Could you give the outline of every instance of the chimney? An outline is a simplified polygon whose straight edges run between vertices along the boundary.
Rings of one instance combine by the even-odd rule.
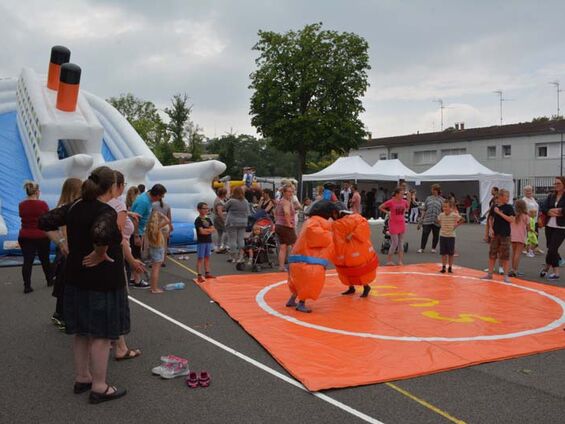
[[[455,123],[455,129],[458,130],[459,130],[459,123]]]
[[[55,46],[51,48],[50,64],[49,62],[47,85],[48,88],[57,91],[59,86],[60,70],[61,65],[69,62],[71,53],[69,49],[63,46]]]
[[[460,125],[460,130],[464,130],[465,129],[465,125],[464,122],[461,122]]]
[[[80,83],[81,69],[78,65],[70,63],[64,63],[60,69],[60,76],[58,92],[57,93],[56,108],[62,111],[69,112],[75,112],[78,98]]]

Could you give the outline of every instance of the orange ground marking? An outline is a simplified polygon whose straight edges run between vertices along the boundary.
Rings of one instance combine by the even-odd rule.
[[[484,274],[475,270],[457,267],[454,275],[440,274],[436,264],[420,264],[401,267],[380,267],[370,296],[364,300],[356,294],[352,296],[339,295],[344,289],[333,270],[328,271],[326,285],[319,300],[309,303],[314,313],[304,314],[284,306],[289,295],[285,273],[233,275],[219,277],[199,285],[256,339],[295,377],[312,391],[389,381],[546,351],[565,348],[565,289],[514,279],[509,286],[498,280],[489,283],[478,279]]]

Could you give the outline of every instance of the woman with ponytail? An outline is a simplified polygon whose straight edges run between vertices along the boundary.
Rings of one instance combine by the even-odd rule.
[[[19,204],[19,215],[21,219],[21,227],[19,232],[18,241],[22,251],[23,259],[22,275],[24,284],[24,293],[30,293],[34,290],[31,286],[31,277],[33,264],[36,255],[39,257],[48,286],[52,285],[49,257],[50,241],[45,232],[38,228],[38,218],[49,210],[47,203],[39,199],[40,193],[39,184],[29,181],[24,184],[24,189],[28,198]]]
[[[117,340],[122,335],[129,333],[130,327],[129,307],[127,302],[126,283],[122,245],[122,235],[117,223],[117,215],[114,209],[106,203],[112,199],[116,178],[114,171],[105,165],[94,170],[82,186],[81,199],[53,210],[41,217],[39,223],[40,228],[46,231],[51,239],[57,239],[59,227],[66,226],[68,239],[68,254],[65,271],[64,316],[67,334],[74,335],[73,349],[74,353],[75,375],[74,392],[79,394],[90,390],[90,403],[97,403],[117,399],[125,395],[127,390],[106,384],[106,374],[111,340]]]

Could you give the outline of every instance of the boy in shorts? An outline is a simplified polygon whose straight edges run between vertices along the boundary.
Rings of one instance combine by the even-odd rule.
[[[199,202],[197,208],[199,214],[194,223],[197,234],[197,257],[198,255],[196,271],[197,269],[197,282],[201,283],[210,278],[215,278],[210,272],[210,266],[209,261],[212,248],[212,234],[215,230],[211,220],[208,216],[209,208],[206,202]],[[205,272],[203,277],[201,270],[202,266]]]
[[[503,189],[499,191],[497,203],[493,207],[490,216],[492,220],[492,226],[489,230],[490,243],[489,252],[489,265],[487,274],[482,279],[488,280],[492,279],[493,272],[496,261],[498,259],[504,271],[504,282],[509,283],[508,275],[509,267],[509,260],[511,240],[511,229],[510,225],[515,219],[515,215],[513,207],[508,203],[510,191]]]
[[[440,271],[442,273],[446,273],[446,264],[448,264],[447,273],[453,273],[452,268],[455,251],[455,230],[459,225],[465,221],[454,209],[450,200],[444,200],[442,206],[442,213],[439,214],[437,220],[440,226],[440,254],[442,257],[442,267]]]

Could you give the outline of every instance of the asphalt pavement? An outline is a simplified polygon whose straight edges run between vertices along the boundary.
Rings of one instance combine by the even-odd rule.
[[[127,388],[129,393],[123,399],[98,405],[89,405],[87,395],[72,394],[73,375],[71,337],[62,334],[49,322],[56,303],[49,288],[45,287],[39,266],[33,270],[33,293],[24,296],[19,268],[0,268],[0,362],[0,423],[180,423],[189,422],[222,423],[429,423],[463,422],[474,423],[565,423],[565,351],[561,350],[475,366],[395,382],[328,391],[315,395],[301,389],[275,360],[192,281],[196,255],[190,253],[188,261],[173,257],[162,271],[162,284],[184,280],[186,289],[157,295],[141,290],[131,290],[132,332],[126,338],[130,347],[139,347],[143,353],[139,358],[118,362],[111,359],[108,372],[109,382]],[[163,380],[150,374],[162,354],[174,354],[188,358],[192,371],[208,370],[213,378],[209,388],[188,389],[181,379]],[[458,229],[456,264],[477,269],[486,268],[488,247],[482,240],[483,226],[465,225]],[[416,254],[420,234],[412,224],[407,235],[409,247],[405,263],[438,262],[440,256],[430,253]],[[524,256],[522,270],[527,274],[523,278],[548,284],[538,274],[544,257],[528,258]],[[224,255],[214,254],[213,273],[221,275],[238,273]],[[376,250],[380,250],[382,235],[379,227],[374,227],[373,240]],[[353,359],[342,367],[356,367]],[[565,286],[564,281],[550,283],[557,286]]]

